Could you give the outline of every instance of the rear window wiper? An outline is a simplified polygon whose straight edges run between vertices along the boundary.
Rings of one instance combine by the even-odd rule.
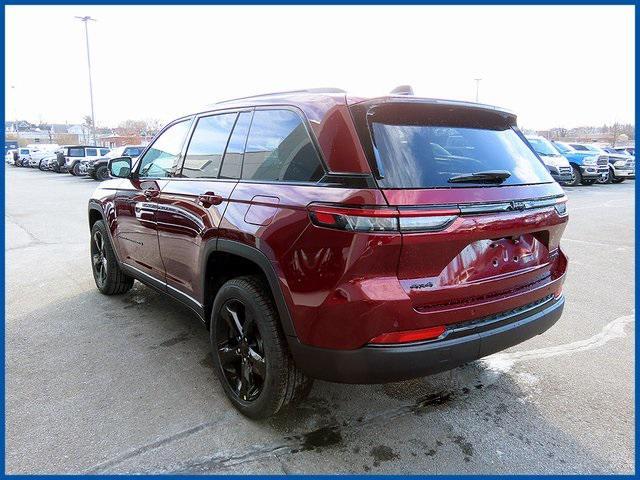
[[[511,173],[505,170],[497,170],[493,171],[484,171],[466,174],[457,175],[449,178],[447,183],[500,183],[510,177]]]

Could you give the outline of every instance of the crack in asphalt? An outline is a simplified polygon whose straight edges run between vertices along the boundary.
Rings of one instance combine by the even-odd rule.
[[[188,437],[210,427],[217,425],[223,421],[223,418],[215,421],[206,422],[168,436],[160,438],[152,442],[136,448],[127,451],[113,458],[100,463],[89,468],[84,471],[86,473],[101,473],[107,469],[118,465],[128,460],[171,443]]]
[[[425,412],[431,407],[441,405],[455,398],[457,391],[442,391],[420,397],[415,402],[383,411],[371,416],[337,422],[338,421],[306,433],[284,437],[284,442],[273,444],[254,445],[241,452],[223,453],[208,457],[194,459],[183,462],[161,469],[160,473],[198,473],[215,472],[233,466],[251,462],[273,456],[283,465],[279,455],[288,455],[306,451],[319,451],[323,448],[337,446],[343,443],[342,428],[348,428],[350,434],[359,431],[378,421],[389,421],[405,415],[412,414],[419,415]],[[465,387],[459,389],[460,393],[468,394],[471,390]]]
[[[11,215],[5,214],[5,219],[6,219],[27,234],[30,240],[28,244],[15,247],[6,248],[7,251],[19,250],[36,245],[52,245],[52,243],[47,242],[40,239],[27,228],[21,224]],[[6,220],[5,222],[5,228],[6,226]]]

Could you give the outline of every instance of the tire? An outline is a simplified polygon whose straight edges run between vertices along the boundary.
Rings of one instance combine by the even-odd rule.
[[[627,179],[623,177],[617,177],[612,179],[612,183],[617,184],[624,182]]]
[[[103,220],[98,220],[94,224],[91,230],[90,250],[91,254],[91,263],[94,280],[99,291],[106,295],[113,295],[125,293],[131,289],[135,280],[125,273],[120,267],[118,263]]]
[[[610,168],[608,172],[607,171],[607,175],[603,180],[603,178],[599,176],[596,180],[597,183],[600,184],[610,184],[611,182],[612,172]]]
[[[295,366],[279,323],[279,317],[269,291],[257,276],[244,276],[229,280],[220,289],[215,297],[210,320],[210,338],[215,371],[229,400],[240,413],[252,419],[262,419],[272,416],[285,406],[301,400],[306,397],[312,388],[313,380],[307,377]]]
[[[566,182],[567,187],[568,186],[577,186],[581,183],[582,179],[582,177],[580,171],[578,167],[574,165],[571,165],[572,171],[572,178],[571,180]]]
[[[109,171],[107,167],[108,166],[99,166],[95,171],[94,177],[93,178],[98,181],[103,181],[109,178]]]
[[[38,167],[41,171],[45,171],[44,165],[42,160],[41,160]]]
[[[75,176],[80,176],[80,162],[76,162],[70,171],[71,174]]]
[[[593,185],[596,181],[595,179],[590,179],[588,180],[582,180],[581,184],[587,186]]]
[[[23,159],[21,162],[21,166],[24,167],[28,167],[29,165],[29,160],[27,159]]]

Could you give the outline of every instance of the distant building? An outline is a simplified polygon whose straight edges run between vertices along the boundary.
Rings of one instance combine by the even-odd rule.
[[[106,136],[101,136],[98,141],[99,146],[113,148],[119,147],[127,145],[137,145],[142,144],[143,139],[139,136],[135,135],[126,136],[118,135],[110,135]]]

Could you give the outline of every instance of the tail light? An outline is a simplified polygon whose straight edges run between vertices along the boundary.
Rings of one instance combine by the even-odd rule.
[[[421,341],[433,340],[442,336],[446,330],[446,326],[436,326],[415,330],[393,332],[382,334],[373,338],[369,343],[372,344],[392,344],[409,343]]]
[[[356,232],[402,232],[435,231],[442,230],[452,223],[460,212],[458,208],[450,208],[418,209],[410,208],[342,207],[320,204],[313,204],[308,207],[311,222],[318,226]]]

